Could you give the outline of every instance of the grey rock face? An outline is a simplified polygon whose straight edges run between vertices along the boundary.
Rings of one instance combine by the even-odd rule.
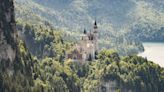
[[[16,56],[17,50],[17,40],[16,42],[17,38],[16,27],[14,12],[13,0],[0,0],[1,4],[0,2],[0,61],[3,60],[7,60],[14,61]]]

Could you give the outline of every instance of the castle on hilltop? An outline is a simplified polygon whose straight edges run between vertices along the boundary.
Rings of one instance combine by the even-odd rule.
[[[83,36],[82,34],[81,41],[74,46],[72,51],[68,54],[67,55],[67,59],[72,59],[74,61],[91,61],[96,59],[97,57],[99,47],[98,46],[98,29],[96,21],[95,22],[93,28],[90,32],[87,32],[84,28]]]

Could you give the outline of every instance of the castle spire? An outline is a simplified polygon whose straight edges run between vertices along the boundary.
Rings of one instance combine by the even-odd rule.
[[[85,28],[84,30],[84,34],[87,34],[87,32]]]
[[[95,29],[99,28],[97,27],[97,23],[95,19],[94,28]]]

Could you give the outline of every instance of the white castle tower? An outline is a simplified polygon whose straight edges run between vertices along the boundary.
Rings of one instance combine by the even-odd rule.
[[[97,54],[99,49],[98,44],[98,35],[99,37],[98,33],[99,34],[97,25],[96,20],[93,27],[93,30],[87,33],[88,32],[84,29],[83,35],[82,36],[82,40],[77,44],[76,45],[74,48],[74,51],[72,53],[68,54],[68,58],[73,59],[75,61],[91,61],[96,59],[96,54]]]
[[[87,59],[90,58],[88,59],[95,60],[96,58],[96,54],[97,54],[99,49],[98,44],[98,35],[99,37],[98,33],[99,35],[98,30],[97,23],[95,20],[94,25],[92,31],[91,30],[88,34],[86,30],[84,30],[84,36],[82,38],[82,43],[83,41],[82,46],[84,46],[84,49],[85,53],[83,54],[87,53],[86,57],[87,55]]]

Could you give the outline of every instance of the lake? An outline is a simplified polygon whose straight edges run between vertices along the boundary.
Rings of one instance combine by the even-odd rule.
[[[145,49],[145,51],[144,52],[139,54],[139,56],[146,57],[148,58],[146,59],[153,61],[153,62],[158,64],[163,67],[164,67],[164,41],[163,43],[159,42],[144,42],[143,45]]]

